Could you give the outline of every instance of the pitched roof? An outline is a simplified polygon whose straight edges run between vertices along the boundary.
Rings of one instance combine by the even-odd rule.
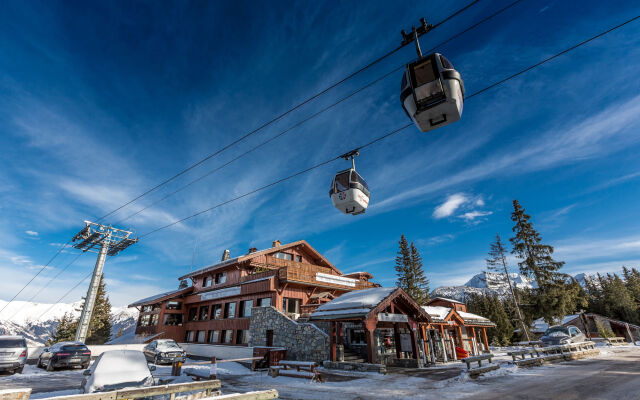
[[[452,309],[448,307],[440,306],[423,306],[422,308],[433,318],[434,322],[440,322],[445,320],[450,313]]]
[[[257,257],[270,254],[301,245],[328,266],[340,274],[342,274],[339,270],[322,255],[304,240],[300,240],[294,242],[257,251],[214,264],[192,272],[180,277],[179,280],[188,278],[238,263],[250,260]]]
[[[431,304],[433,302],[437,300],[440,300],[454,303],[463,304],[465,304],[464,303],[457,300],[443,297],[435,297],[431,299],[430,299],[427,304]]]
[[[128,307],[134,307],[152,303],[156,303],[175,296],[178,295],[185,294],[193,290],[193,286],[181,289],[179,289],[162,293],[156,295],[141,299],[133,303],[128,305]]]

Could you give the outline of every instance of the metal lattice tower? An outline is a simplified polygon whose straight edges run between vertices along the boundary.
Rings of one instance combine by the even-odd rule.
[[[107,256],[114,256],[131,245],[137,242],[139,238],[131,238],[132,232],[114,228],[112,227],[88,221],[84,221],[86,225],[82,230],[73,237],[72,241],[76,243],[72,246],[85,252],[90,251],[98,254],[89,288],[84,303],[75,337],[75,341],[85,342],[101,279],[105,261]]]

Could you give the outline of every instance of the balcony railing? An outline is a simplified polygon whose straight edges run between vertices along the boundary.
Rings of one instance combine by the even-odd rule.
[[[279,259],[267,256],[266,261],[269,267],[279,267],[278,272],[278,276],[281,281],[292,281],[321,286],[355,290],[364,289],[373,287],[373,283],[369,282],[365,282],[353,279],[345,278],[335,274],[331,268],[303,263],[294,261]]]

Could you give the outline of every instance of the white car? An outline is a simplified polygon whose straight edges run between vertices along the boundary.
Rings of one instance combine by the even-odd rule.
[[[141,351],[133,350],[112,350],[102,353],[88,369],[84,371],[85,378],[83,379],[81,387],[84,393],[102,392],[127,388],[135,388],[153,386],[155,380],[150,372],[155,370],[155,366],[149,366],[144,355]]]

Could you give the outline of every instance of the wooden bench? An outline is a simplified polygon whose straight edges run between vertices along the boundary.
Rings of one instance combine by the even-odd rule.
[[[627,343],[625,338],[621,337],[609,337],[611,338],[607,338],[607,340],[608,344],[612,346],[621,345],[626,345]]]
[[[466,363],[469,374],[473,379],[485,373],[490,371],[499,369],[501,367],[497,364],[493,364],[492,361],[494,355],[490,353],[489,354],[485,354],[464,358],[459,361]],[[477,362],[478,366],[472,368],[471,363]],[[488,361],[488,365],[482,365],[482,361]]]
[[[513,363],[519,366],[541,365],[545,362],[550,362],[558,360],[573,360],[586,357],[600,352],[595,348],[595,343],[587,341],[587,342],[570,343],[568,344],[518,350],[507,353],[513,358]]]
[[[269,368],[269,372],[272,377],[283,376],[301,378],[306,378],[320,382],[324,382],[322,376],[317,369],[318,365],[316,362],[298,361],[294,361],[280,360],[277,366],[272,366]]]

